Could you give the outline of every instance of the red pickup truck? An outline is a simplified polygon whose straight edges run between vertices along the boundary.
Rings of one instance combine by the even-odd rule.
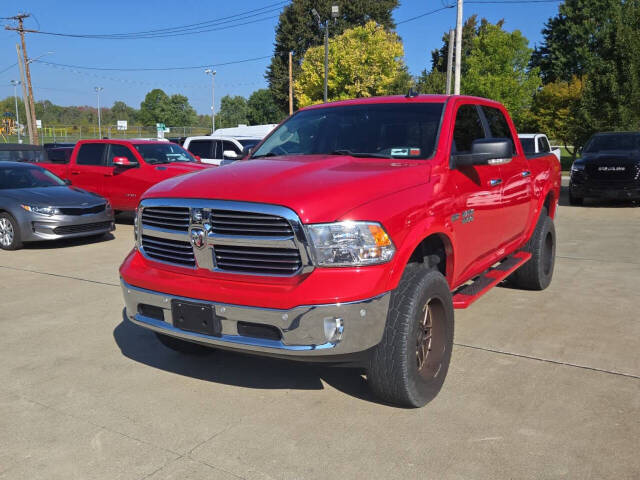
[[[114,209],[120,211],[135,211],[142,194],[151,186],[163,180],[180,175],[197,171],[210,167],[200,163],[188,151],[173,143],[158,141],[116,140],[82,140],[76,144],[68,163],[40,163],[39,165],[51,171],[58,176],[69,181],[75,186],[106,197]]]
[[[136,245],[119,268],[128,317],[133,323],[155,331],[164,345],[184,353],[208,346],[300,360],[333,362],[365,367],[371,390],[385,401],[407,406],[423,406],[439,392],[447,373],[453,345],[454,308],[464,308],[502,280],[526,290],[544,290],[552,279],[555,255],[555,216],[561,181],[559,163],[552,153],[526,157],[505,107],[495,102],[475,97],[419,95],[358,99],[308,107],[291,116],[256,147],[250,157],[227,167],[163,182],[145,192],[137,212]]]

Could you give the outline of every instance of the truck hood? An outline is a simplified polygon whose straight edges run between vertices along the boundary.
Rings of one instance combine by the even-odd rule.
[[[426,182],[429,174],[428,161],[359,158],[331,155],[303,155],[238,161],[231,165],[207,170],[194,175],[173,178],[159,183],[146,192],[142,198],[200,198],[277,204],[293,209],[305,223],[326,222],[337,220],[345,213],[361,205],[395,192]]]
[[[177,163],[169,163],[165,164],[153,165],[152,166],[156,171],[161,172],[165,172],[169,175],[173,176],[196,172],[206,169],[210,168],[213,166],[205,164],[199,163],[175,162]]]
[[[97,195],[74,187],[64,186],[54,186],[52,187],[29,188],[19,189],[9,189],[0,191],[0,195],[5,198],[9,198],[19,203],[28,205],[61,207],[74,206],[80,206],[85,203],[89,206],[100,204],[105,202],[104,198]]]

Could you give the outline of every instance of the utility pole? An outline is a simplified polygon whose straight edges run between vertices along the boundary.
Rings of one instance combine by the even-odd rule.
[[[292,76],[292,51],[290,51],[289,54],[289,115],[292,115],[293,111],[293,97]]]
[[[455,70],[454,95],[460,95],[461,67],[462,30],[463,8],[463,0],[457,0],[457,20],[456,29],[455,52]]]
[[[23,62],[19,44],[16,44],[17,57],[21,77],[21,81],[23,93],[23,99],[25,107],[26,119],[27,126],[29,138],[29,142],[33,145],[33,134],[34,126],[32,123],[31,111],[29,102],[25,79]]]
[[[449,34],[448,57],[447,65],[446,84],[446,95],[451,95],[451,85],[453,65],[453,53],[455,41],[455,34],[454,29],[450,29]]]
[[[98,120],[99,134],[98,138],[100,139],[102,138],[101,127],[101,118],[100,97],[100,92],[105,88],[96,86],[94,89],[97,95],[98,113]]]
[[[328,99],[328,54],[329,20],[322,21],[322,20],[316,9],[312,9],[312,13],[318,23],[320,29],[324,29],[324,90],[323,95],[324,103],[327,103]],[[339,7],[336,5],[332,5],[331,10],[331,16],[336,22],[339,14]]]
[[[215,79],[216,71],[212,69],[206,69],[204,74],[208,74],[211,75],[212,81],[212,103],[211,107],[212,115],[212,135],[214,131],[215,133]]]
[[[16,120],[16,128],[18,140],[18,143],[21,144],[22,142],[20,132],[20,127],[19,112],[17,98],[17,87],[21,82],[16,80],[12,80],[9,82],[13,85],[14,89],[14,100],[15,104]]]

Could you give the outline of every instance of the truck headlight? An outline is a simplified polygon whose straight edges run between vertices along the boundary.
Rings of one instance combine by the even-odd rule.
[[[581,164],[574,163],[573,165],[572,163],[571,172],[585,171],[585,165],[580,163]]]
[[[328,267],[333,266],[358,266],[373,265],[387,262],[394,256],[395,248],[391,240],[381,225],[375,222],[345,221],[341,222],[322,224],[312,224],[306,226],[312,246],[315,263],[318,266]]]
[[[21,205],[22,208],[30,212],[41,215],[51,216],[60,214],[60,210],[57,208],[49,206],[39,206],[25,205]]]
[[[137,244],[138,243],[139,235],[139,216],[138,214],[139,210],[137,207],[135,211],[134,222],[134,226],[133,230],[134,234],[134,240]]]

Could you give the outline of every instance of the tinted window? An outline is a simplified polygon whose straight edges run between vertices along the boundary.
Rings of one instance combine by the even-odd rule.
[[[538,141],[539,152],[550,152],[551,148],[546,137],[540,137],[539,136]]]
[[[44,162],[44,152],[41,150],[0,150],[0,161],[6,161],[29,162]]]
[[[70,155],[73,149],[65,148],[56,148],[48,150],[48,161],[55,163],[69,163]]]
[[[47,170],[37,167],[23,168],[25,167],[0,167],[0,189],[18,189],[44,187],[57,186],[64,186],[65,184],[62,180]]]
[[[584,149],[584,153],[593,153],[603,151],[627,151],[640,149],[640,134],[634,133],[622,133],[618,134],[602,134],[596,135],[590,139]]]
[[[302,154],[306,155],[349,154],[381,156],[387,158],[429,158],[433,153],[438,134],[443,103],[399,103],[397,104],[371,104],[351,105],[317,108],[301,111],[291,117],[275,130],[255,152],[252,157]]]
[[[223,141],[223,151],[232,151],[238,155],[240,155],[241,151],[234,143],[230,141]]]
[[[138,163],[138,160],[128,147],[123,145],[111,144],[109,147],[109,151],[107,163],[108,167],[113,165],[113,159],[116,157],[123,157],[127,158],[129,162],[134,163]]]
[[[499,109],[490,107],[483,106],[483,111],[487,120],[492,138],[506,138],[511,141],[512,149],[514,149],[513,137],[507,121],[504,115]]]
[[[194,155],[196,155],[202,158],[212,158],[212,152],[213,140],[195,140],[189,143],[189,151]]]
[[[107,145],[106,144],[92,143],[88,143],[90,144],[85,144],[80,147],[77,158],[76,163],[80,165],[104,165],[104,151]]]
[[[522,138],[520,139],[523,150],[525,154],[535,154],[535,143],[533,138]]]
[[[454,141],[452,147],[452,152],[461,153],[467,153],[471,152],[473,140],[485,138],[484,129],[475,105],[463,105],[457,112],[454,130]]]
[[[135,145],[136,149],[147,163],[152,164],[163,164],[177,162],[196,162],[196,159],[187,151],[178,145],[170,143],[151,143],[149,144],[141,144]]]

